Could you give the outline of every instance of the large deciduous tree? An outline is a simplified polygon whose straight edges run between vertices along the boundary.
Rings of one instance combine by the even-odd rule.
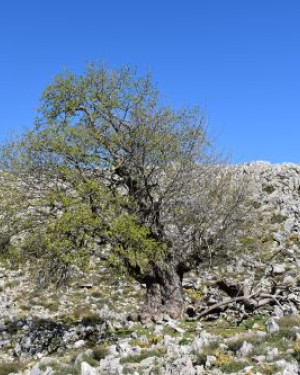
[[[11,247],[23,257],[30,256],[43,266],[49,278],[54,274],[66,275],[70,266],[84,264],[95,249],[95,243],[109,249],[108,264],[121,268],[147,287],[144,316],[154,316],[165,312],[175,317],[182,313],[184,304],[182,285],[182,276],[216,253],[223,251],[239,226],[244,187],[238,181],[230,169],[217,163],[207,137],[204,117],[195,109],[185,109],[175,110],[163,104],[150,76],[140,77],[127,67],[116,70],[110,70],[102,66],[90,66],[82,76],[69,73],[59,74],[43,93],[35,128],[20,139],[4,147],[2,154],[2,171],[0,202],[2,206],[2,247]]]

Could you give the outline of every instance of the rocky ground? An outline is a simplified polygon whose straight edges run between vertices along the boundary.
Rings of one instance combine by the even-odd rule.
[[[265,163],[252,163],[239,167],[245,175],[251,176],[255,209],[258,213],[259,229],[243,239],[238,248],[234,248],[222,262],[213,262],[209,267],[188,275],[184,280],[186,301],[191,313],[176,321],[165,315],[160,321],[144,324],[130,320],[130,313],[136,310],[143,300],[144,288],[136,283],[106,269],[95,256],[89,269],[63,288],[38,289],[30,273],[25,270],[8,269],[4,265],[0,270],[0,375],[14,374],[33,375],[62,375],[133,374],[190,375],[194,374],[295,375],[300,373],[300,318],[298,314],[300,307],[300,222],[300,166],[290,164],[276,165]]]

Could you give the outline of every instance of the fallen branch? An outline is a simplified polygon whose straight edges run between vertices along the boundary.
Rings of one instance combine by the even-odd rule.
[[[256,292],[250,295],[238,297],[235,297],[225,301],[224,300],[211,306],[211,307],[204,311],[196,315],[195,319],[199,319],[207,315],[211,312],[218,308],[234,303],[251,299],[252,298],[255,296],[259,295],[260,292]]]

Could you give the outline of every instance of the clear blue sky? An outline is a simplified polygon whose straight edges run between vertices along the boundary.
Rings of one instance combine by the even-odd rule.
[[[215,135],[221,148],[231,152],[234,161],[268,160],[274,162],[300,162],[300,0],[114,0],[3,0],[0,4],[0,104],[1,108],[0,141],[9,133],[31,125],[41,92],[57,73],[66,68],[76,72],[83,71],[88,61],[106,61],[108,65],[117,66],[130,63],[136,66],[142,71],[152,71],[158,86],[171,103],[177,106],[195,104],[205,109]]]

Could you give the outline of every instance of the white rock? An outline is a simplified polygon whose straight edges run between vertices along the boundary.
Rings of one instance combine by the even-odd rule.
[[[82,362],[81,365],[81,375],[98,375],[100,374],[96,369],[92,367],[86,362]]]
[[[56,363],[58,363],[58,361],[52,357],[49,357],[45,356],[47,357],[42,357],[39,362],[40,365],[50,365]]]
[[[263,355],[258,355],[260,356],[255,356],[251,358],[255,361],[255,362],[260,363],[264,362],[266,359],[267,358]]]
[[[178,327],[176,322],[171,320],[169,321],[167,321],[166,325],[167,325],[171,328],[176,332],[180,333],[184,333],[185,331],[179,327]]]
[[[164,325],[156,325],[154,330],[153,333],[155,335],[160,335],[162,332],[164,327],[162,326]]]
[[[206,367],[210,367],[214,364],[217,359],[215,356],[209,355],[208,355],[206,359],[205,367],[206,365]]]
[[[110,355],[117,357],[119,354],[119,352],[116,345],[110,345],[108,349],[109,356]]]
[[[253,369],[253,366],[246,366],[243,371],[243,373],[248,374],[249,372],[250,374]]]
[[[295,362],[293,363],[287,363],[285,367],[284,366],[282,375],[298,375],[299,373],[299,367],[297,363]]]
[[[130,334],[131,338],[136,339],[137,339],[138,335],[137,336],[137,332],[133,331],[135,332],[133,332]]]
[[[267,354],[267,360],[270,361],[274,360],[274,358],[275,358],[279,355],[279,351],[278,348],[275,347],[275,348],[270,349]]]
[[[279,275],[285,273],[286,271],[286,265],[284,264],[275,264],[273,267],[273,272],[275,275]]]
[[[279,325],[276,323],[274,319],[269,319],[266,323],[266,329],[267,333],[274,333],[279,331],[280,329]]]
[[[253,346],[252,344],[247,342],[248,341],[244,341],[241,347],[237,352],[237,356],[240,357],[245,357],[250,354],[253,350]]]
[[[286,276],[285,276],[282,282],[283,285],[287,286],[291,286],[296,284],[297,282],[296,278],[293,277],[289,275],[288,275]]]
[[[85,345],[85,341],[83,340],[79,340],[75,342],[73,346],[74,349],[78,349],[83,347]]]
[[[139,341],[146,344],[147,342],[148,344],[148,339],[146,335],[143,335],[139,337]]]
[[[199,353],[199,352],[208,342],[204,339],[200,337],[201,338],[198,338],[194,339],[194,340],[191,345],[191,350],[197,353]]]
[[[281,308],[277,305],[274,307],[273,314],[273,316],[280,317],[281,317],[285,314],[284,313]]]
[[[31,369],[30,374],[31,375],[41,375],[41,370],[39,369],[39,365],[36,365]]]
[[[120,358],[113,358],[107,357],[103,359],[101,359],[100,364],[100,369],[105,372],[109,374],[120,375],[122,374],[123,367],[120,364]]]
[[[46,370],[41,370],[39,367],[39,365],[37,365],[33,367],[30,372],[30,375],[51,375],[55,373],[55,372],[51,367],[47,367]]]
[[[147,358],[146,358],[140,362],[140,366],[144,368],[147,368],[152,366],[156,358],[154,357],[149,357]]]
[[[275,364],[276,366],[281,368],[282,369],[281,372],[278,372],[278,375],[298,375],[299,373],[299,367],[297,362],[296,361],[292,362],[287,362],[287,361],[283,359],[275,362]]]
[[[290,315],[298,316],[298,311],[296,307],[295,308],[294,304],[290,303],[292,304],[289,304],[287,310]]]

